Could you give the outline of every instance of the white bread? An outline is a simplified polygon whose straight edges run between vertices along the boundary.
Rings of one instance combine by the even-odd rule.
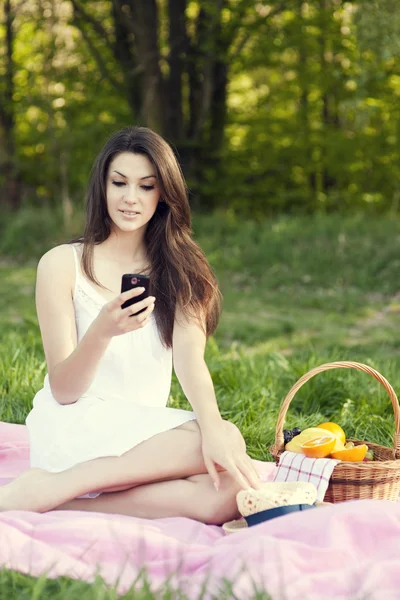
[[[237,494],[236,498],[239,511],[244,517],[265,510],[275,508],[279,506],[287,506],[297,504],[313,504],[317,498],[317,489],[311,482],[296,482],[271,482],[263,483],[260,490],[256,490],[251,488],[247,490],[240,490]]]

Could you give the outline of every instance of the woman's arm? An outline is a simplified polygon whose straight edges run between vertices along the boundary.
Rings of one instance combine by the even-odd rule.
[[[71,248],[66,245],[62,245],[54,248],[46,253],[40,260],[37,269],[36,292],[36,306],[48,371],[50,385],[53,396],[61,404],[70,404],[75,402],[87,391],[93,380],[100,361],[111,339],[101,337],[97,331],[94,321],[78,345],[74,311],[71,292],[74,269],[74,262]]]
[[[51,250],[43,256],[39,263],[37,271],[36,298],[37,311],[47,365],[51,390],[55,399],[61,404],[70,404],[75,402],[90,388],[101,360],[112,338],[142,327],[147,323],[154,306],[154,299],[151,295],[135,304],[136,310],[145,309],[143,313],[132,317],[131,306],[121,310],[123,302],[141,294],[144,288],[135,288],[122,293],[103,306],[99,314],[93,321],[78,344],[72,293],[75,268],[71,250],[68,246],[60,246]]]
[[[174,369],[183,390],[194,411],[201,430],[222,424],[222,420],[217,403],[212,379],[204,359],[204,355],[206,343],[206,336],[199,323],[194,320],[188,320],[183,314],[181,310],[177,309],[173,335],[173,357]]]
[[[233,424],[222,419],[217,404],[212,380],[204,359],[206,336],[198,322],[184,318],[181,311],[177,311],[173,335],[173,358],[175,371],[183,390],[195,413],[200,429],[202,437],[202,453],[207,470],[211,477],[217,490],[219,486],[219,475],[215,465],[219,465],[226,469],[244,490],[251,486],[259,490],[260,484],[259,475],[251,459],[246,453],[246,443],[238,428]]]

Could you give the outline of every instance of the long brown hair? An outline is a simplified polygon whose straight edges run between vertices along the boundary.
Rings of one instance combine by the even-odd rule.
[[[160,135],[145,127],[127,127],[111,136],[95,160],[91,173],[86,200],[86,222],[83,236],[72,240],[67,243],[84,242],[81,262],[83,271],[92,282],[106,289],[93,275],[93,248],[107,239],[111,232],[112,222],[107,210],[106,193],[106,181],[109,165],[115,156],[123,151],[145,155],[155,167],[161,199],[153,216],[147,225],[145,236],[146,249],[150,260],[150,293],[157,298],[154,313],[159,333],[164,346],[171,348],[176,308],[178,303],[185,317],[198,319],[207,337],[214,333],[220,318],[222,303],[222,296],[215,276],[204,253],[192,238],[191,216],[186,184],[180,167],[170,146]]]

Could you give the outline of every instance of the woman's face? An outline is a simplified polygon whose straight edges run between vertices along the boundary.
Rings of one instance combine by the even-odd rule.
[[[130,152],[123,152],[114,157],[109,166],[106,185],[106,193],[108,213],[114,224],[114,228],[127,232],[137,230],[146,226],[156,210],[160,195],[156,177],[156,172],[154,167],[147,156]]]

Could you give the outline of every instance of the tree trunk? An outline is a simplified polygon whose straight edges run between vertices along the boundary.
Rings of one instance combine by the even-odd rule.
[[[15,144],[15,118],[13,98],[14,86],[14,69],[13,52],[14,38],[13,23],[15,16],[11,4],[11,0],[6,0],[4,8],[4,23],[6,35],[4,87],[0,92],[0,133],[2,140],[3,153],[0,149],[0,166],[1,198],[5,204],[9,206],[12,210],[16,210],[20,207],[21,201],[21,194],[16,155]]]
[[[229,66],[226,60],[227,43],[222,41],[221,14],[225,4],[224,0],[202,5],[198,16],[196,31],[188,46],[187,70],[189,85],[189,119],[187,124],[186,135],[188,147],[185,174],[194,181],[201,181],[203,168],[211,166],[216,170],[220,150],[223,142],[226,117],[226,92]]]
[[[219,1],[219,11],[217,20],[215,24],[215,52],[212,70],[212,88],[210,106],[209,139],[209,150],[218,156],[223,145],[227,112],[227,93],[229,66],[229,59],[228,54],[230,46],[233,43],[235,35],[232,31],[227,35],[222,22],[222,12],[227,6],[226,0]]]
[[[226,117],[226,93],[229,65],[225,59],[229,41],[222,41],[221,11],[229,6],[226,0],[202,0],[198,17],[192,31],[188,26],[186,14],[187,0],[164,0],[163,5],[155,0],[113,0],[114,37],[106,40],[107,46],[113,48],[114,55],[124,74],[127,97],[135,122],[151,128],[167,138],[178,152],[178,156],[185,175],[194,182],[201,179],[200,172],[204,165],[204,158],[211,151],[216,156],[222,144]],[[168,71],[163,75],[161,68],[161,55],[158,31],[158,10],[162,5],[168,14],[168,38],[166,42],[168,49]],[[80,0],[71,0],[78,16],[99,35],[107,37],[105,30],[83,7]],[[93,54],[98,62],[100,57]]]
[[[184,134],[183,107],[182,97],[183,79],[185,64],[185,55],[188,49],[188,40],[186,30],[186,26],[185,15],[187,0],[168,0],[169,18],[169,74],[167,84],[167,93],[168,97],[167,108],[167,116],[166,133],[171,139],[175,139],[178,146],[183,142]]]
[[[213,87],[213,72],[218,45],[218,35],[220,32],[220,23],[223,0],[219,0],[208,5],[206,4],[202,7],[198,18],[196,35],[191,46],[191,69],[189,73],[190,81],[190,118],[188,132],[188,137],[193,140],[198,139],[209,115],[212,103]]]
[[[120,65],[124,76],[126,95],[133,117],[137,115],[141,114],[142,96],[141,92],[143,85],[142,81],[143,77],[141,71],[137,66],[137,58],[132,38],[133,34],[133,29],[131,25],[132,16],[131,14],[130,5],[121,0],[121,1],[116,0],[112,2],[112,10],[114,22],[115,37],[114,50],[114,54],[115,58]]]
[[[298,66],[300,91],[299,115],[300,119],[305,162],[304,167],[306,175],[308,194],[310,203],[315,202],[316,180],[316,172],[314,164],[312,160],[312,147],[311,132],[309,110],[309,96],[308,73],[307,61],[308,61],[306,42],[307,38],[305,34],[305,26],[303,12],[303,0],[298,0],[298,15],[301,34],[299,43]]]
[[[328,139],[332,122],[331,113],[334,109],[334,101],[330,70],[332,69],[331,64],[326,58],[327,53],[332,53],[332,45],[330,31],[331,24],[329,19],[333,18],[330,11],[331,7],[330,0],[319,0],[320,20],[320,58],[321,80],[322,102],[321,112],[322,130],[320,165],[319,191],[325,194],[332,188],[336,187],[336,179],[330,174],[327,154],[326,141]]]
[[[137,59],[137,63],[140,67],[141,77],[141,110],[138,116],[141,123],[163,135],[165,127],[164,122],[164,89],[160,65],[160,58],[158,34],[158,12],[156,0],[129,0],[125,3],[130,7],[132,17],[131,24],[135,39],[135,47]]]

